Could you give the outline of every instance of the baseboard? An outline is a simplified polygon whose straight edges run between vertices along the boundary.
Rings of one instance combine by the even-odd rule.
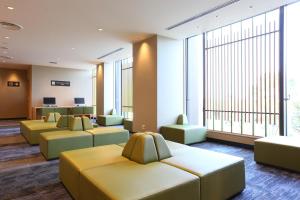
[[[208,130],[208,133],[207,138],[209,139],[222,141],[226,142],[239,144],[251,146],[254,146],[254,141],[257,139],[262,138],[260,137],[246,135],[232,134],[221,132]]]

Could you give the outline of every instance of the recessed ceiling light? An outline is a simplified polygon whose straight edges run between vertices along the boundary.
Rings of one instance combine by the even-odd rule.
[[[3,37],[6,39],[10,39],[10,37],[8,36]]]
[[[4,63],[7,62],[3,60],[2,62]]]
[[[71,50],[75,50],[75,48],[71,48]]]
[[[103,31],[103,29],[101,28],[96,29],[99,31]]]
[[[8,6],[7,8],[10,10],[14,10],[14,7]]]
[[[3,51],[4,55],[5,54],[9,53],[7,51]]]

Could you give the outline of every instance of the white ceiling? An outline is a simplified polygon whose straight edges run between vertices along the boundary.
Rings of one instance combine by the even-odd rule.
[[[18,24],[25,28],[20,31],[10,31],[0,28],[0,46],[5,46],[9,48],[6,53],[0,49],[0,55],[8,55],[13,57],[13,60],[7,62],[38,65],[68,67],[73,68],[89,68],[100,62],[97,58],[107,53],[119,48],[125,48],[124,50],[100,61],[108,62],[121,58],[125,58],[131,55],[132,42],[143,39],[153,34],[158,34],[173,38],[180,39],[201,33],[208,30],[273,9],[285,4],[289,3],[294,0],[244,0],[189,23],[169,31],[166,28],[229,0],[123,0],[0,0],[0,21],[6,21]],[[53,65],[48,63],[55,60],[59,64]],[[14,7],[14,10],[7,9],[8,5]],[[100,32],[96,28],[103,28],[104,30]],[[11,39],[4,39],[7,35]],[[253,6],[252,10],[249,6]]]

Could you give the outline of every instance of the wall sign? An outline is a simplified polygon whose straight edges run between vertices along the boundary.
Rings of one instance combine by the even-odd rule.
[[[20,87],[20,82],[12,81],[8,81],[7,84],[8,87]]]
[[[70,81],[63,81],[51,80],[51,86],[65,86],[69,87],[70,85]]]

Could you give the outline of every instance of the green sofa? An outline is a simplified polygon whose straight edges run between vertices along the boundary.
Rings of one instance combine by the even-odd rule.
[[[57,130],[59,130],[59,128],[57,126],[57,122],[61,116],[59,113],[48,113],[45,119],[43,120],[29,120],[21,121],[20,124],[20,130],[25,139],[32,145],[39,144],[39,137],[41,132]]]
[[[160,129],[161,134],[168,140],[184,144],[189,144],[201,142],[206,140],[207,131],[205,127],[202,127],[193,125],[189,125],[188,122],[186,115],[180,115],[177,120],[177,124],[173,125],[162,126]]]
[[[116,110],[114,108],[109,115],[101,115],[97,116],[97,123],[102,126],[106,126],[121,125],[123,124],[123,119],[125,118],[116,114]]]
[[[65,151],[90,147],[111,144],[121,143],[125,142],[129,139],[129,135],[128,131],[120,128],[104,128],[106,127],[98,128],[94,128],[90,121],[89,117],[71,117],[69,129],[65,130],[46,132],[41,133],[40,140],[40,150],[41,152],[47,160],[58,158],[60,153]]]
[[[165,141],[160,134],[152,133],[135,133],[130,139],[123,149],[123,145],[110,145],[63,152],[60,157],[59,170],[59,176],[62,182],[75,200],[92,199],[113,199],[118,200],[122,199],[173,200],[189,199],[202,200],[220,200],[227,199],[242,191],[245,187],[245,180],[244,161],[242,158],[191,147],[170,141]]]
[[[254,149],[254,158],[256,162],[260,163],[274,166],[294,171],[300,172],[300,161],[299,157],[300,153],[300,136],[271,136],[255,140]]]

